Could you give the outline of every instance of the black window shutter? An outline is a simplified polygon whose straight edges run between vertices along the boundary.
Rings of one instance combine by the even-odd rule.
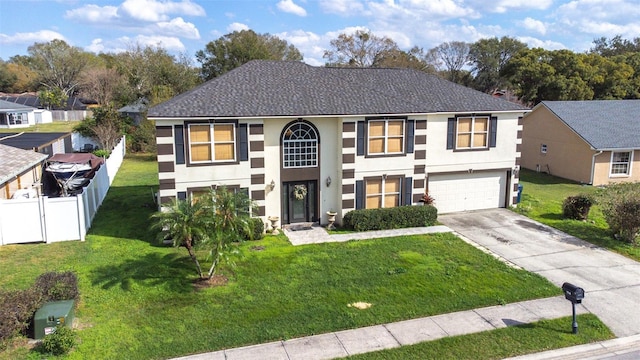
[[[364,184],[363,180],[357,180],[355,184],[355,203],[356,209],[363,209],[364,197]]]
[[[412,205],[412,197],[413,182],[412,177],[407,177],[405,178],[404,195],[404,205]]]
[[[448,118],[447,129],[447,149],[454,149],[455,139],[456,118]]]
[[[407,126],[406,147],[406,153],[409,154],[414,152],[414,133],[415,125],[414,127],[415,121],[413,120],[408,120],[407,122]]]
[[[176,164],[185,164],[185,150],[184,143],[185,145],[184,136],[184,129],[183,125],[176,125],[174,129],[174,136],[175,152]]]
[[[242,123],[238,125],[239,137],[239,161],[248,161],[248,141],[247,124]]]
[[[364,147],[365,143],[364,134],[364,130],[365,122],[363,121],[358,121],[357,124],[357,155],[359,156],[363,156],[364,154]]]
[[[489,130],[490,134],[489,139],[489,147],[496,147],[497,135],[497,117],[491,117],[490,119]]]
[[[187,198],[187,193],[184,191],[181,191],[177,192],[177,199],[180,200],[186,200]]]

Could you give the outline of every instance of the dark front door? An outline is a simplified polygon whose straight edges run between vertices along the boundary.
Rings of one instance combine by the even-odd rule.
[[[283,223],[313,222],[317,221],[317,204],[317,183],[314,179],[313,181],[299,181],[287,182],[283,184]]]

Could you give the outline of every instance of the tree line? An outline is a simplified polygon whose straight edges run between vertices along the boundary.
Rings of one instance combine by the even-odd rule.
[[[527,105],[534,105],[543,100],[640,99],[640,38],[629,40],[619,37],[594,39],[592,48],[584,53],[528,47],[525,43],[510,37],[480,39],[472,43],[458,41],[446,42],[427,50],[417,47],[404,51],[391,38],[378,36],[369,31],[357,31],[352,34],[341,33],[324,52],[325,66],[352,67],[387,67],[410,68],[438,75],[451,81],[488,93],[506,89]],[[204,48],[196,52],[194,60],[185,54],[172,55],[160,46],[133,45],[124,52],[95,54],[70,45],[61,39],[29,46],[26,55],[16,55],[6,61],[0,60],[0,92],[10,93],[37,92],[43,103],[52,106],[60,105],[70,96],[93,100],[101,106],[123,106],[144,98],[152,106],[255,59],[302,61],[304,56],[295,46],[271,34],[259,34],[251,30],[233,31],[209,43]]]

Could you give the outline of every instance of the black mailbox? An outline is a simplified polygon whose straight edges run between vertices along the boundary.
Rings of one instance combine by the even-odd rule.
[[[570,283],[565,282],[562,286],[562,290],[564,291],[565,297],[568,300],[575,304],[576,303],[581,303],[581,302],[584,298],[584,289],[581,288],[574,285]]]

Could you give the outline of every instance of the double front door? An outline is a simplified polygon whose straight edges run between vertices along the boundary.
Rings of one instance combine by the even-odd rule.
[[[317,181],[312,180],[306,181],[297,181],[285,182],[283,185],[282,199],[283,209],[283,223],[288,224],[304,222],[313,222],[318,221],[317,216]]]

